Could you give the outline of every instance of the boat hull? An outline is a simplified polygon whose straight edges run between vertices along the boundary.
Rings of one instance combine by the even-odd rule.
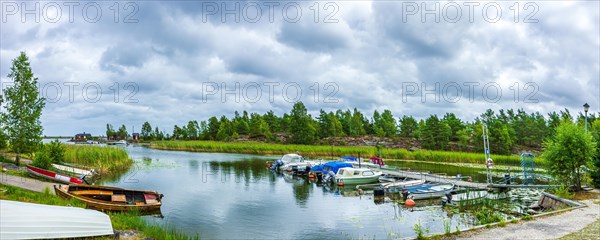
[[[0,201],[0,239],[46,239],[69,238],[76,238],[112,235],[113,231],[112,225],[109,216],[104,213],[93,210],[71,207],[57,206],[27,203],[3,200]]]
[[[375,176],[356,178],[336,178],[336,182],[339,184],[344,185],[348,185],[365,184],[378,182],[379,176],[381,175],[375,175]]]
[[[422,199],[440,198],[451,192],[453,190],[454,186],[453,184],[441,184],[439,185],[426,186],[416,187],[412,187],[414,188],[408,187],[407,189],[411,198],[415,200]]]
[[[71,185],[67,186],[61,185],[55,185],[54,190],[57,195],[66,199],[76,199],[85,203],[87,208],[105,211],[114,211],[118,212],[129,211],[138,211],[146,213],[156,213],[160,212],[160,208],[162,203],[159,196],[157,203],[148,203],[138,204],[140,203],[117,202],[100,200],[72,193],[72,187],[84,187],[101,191],[126,191],[147,194],[159,195],[158,193],[150,191],[145,191],[131,190],[111,187],[84,185]]]
[[[60,174],[47,170],[31,166],[27,166],[27,169],[30,175],[43,178],[57,182],[61,183],[70,184],[81,184],[84,182],[80,179]]]

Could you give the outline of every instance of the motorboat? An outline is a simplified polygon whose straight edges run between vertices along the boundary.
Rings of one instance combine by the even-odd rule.
[[[345,167],[339,169],[335,176],[335,182],[339,185],[363,184],[373,183],[378,182],[379,177],[383,174],[379,171],[373,171],[372,169],[364,168],[357,168]]]

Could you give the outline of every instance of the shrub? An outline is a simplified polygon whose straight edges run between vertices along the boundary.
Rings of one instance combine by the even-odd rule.
[[[56,139],[52,141],[48,144],[47,145],[45,149],[47,150],[49,156],[53,163],[60,163],[64,161],[65,149],[61,142]]]
[[[42,145],[39,150],[39,151],[35,153],[35,157],[33,162],[32,165],[43,169],[48,169],[51,167],[52,161],[52,160],[47,152],[46,147]]]

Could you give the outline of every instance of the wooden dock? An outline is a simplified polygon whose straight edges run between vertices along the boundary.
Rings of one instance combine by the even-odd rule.
[[[465,181],[460,178],[449,176],[445,176],[436,174],[398,170],[383,169],[379,167],[375,167],[370,164],[361,164],[361,167],[368,167],[382,172],[389,175],[402,177],[403,178],[407,178],[423,180],[430,182],[441,183],[452,183],[459,187],[489,190],[495,189],[518,188],[545,188],[558,187],[553,185],[526,185],[504,184],[492,184],[473,182]],[[358,167],[359,163],[351,163],[356,167]]]

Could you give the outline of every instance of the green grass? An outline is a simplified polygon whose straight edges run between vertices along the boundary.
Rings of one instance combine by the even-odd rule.
[[[136,230],[142,232],[143,236],[148,238],[173,240],[180,239],[199,239],[199,236],[191,237],[179,232],[174,227],[164,227],[157,224],[151,224],[141,217],[136,212],[116,213],[107,213],[110,217],[112,224],[114,230]],[[0,199],[7,200],[26,202],[42,204],[64,206],[85,207],[84,204],[76,200],[66,200],[51,194],[50,189],[47,188],[41,193],[26,190],[16,187],[0,184]]]
[[[65,162],[71,163],[88,167],[95,169],[95,171],[103,175],[109,174],[115,172],[122,172],[127,170],[133,164],[133,160],[130,159],[126,151],[121,148],[109,147],[91,146],[69,145],[65,145]]]
[[[227,142],[205,141],[159,141],[151,143],[150,147],[155,149],[170,150],[192,151],[197,152],[214,152],[235,153],[256,154],[281,155],[289,153],[300,152],[301,155],[311,157],[329,157],[333,156],[337,157],[347,155],[352,156],[356,156],[360,153],[361,157],[366,158],[374,156],[378,153],[376,147],[362,146],[342,146],[310,145],[280,144],[253,142]],[[482,163],[483,153],[478,153],[441,151],[422,150],[412,151],[404,149],[382,149],[383,157],[387,159],[418,160],[430,162],[476,163]],[[501,163],[515,166],[520,164],[520,156],[492,155],[492,157],[496,163]],[[536,164],[540,165],[544,163],[539,158],[536,158]]]

